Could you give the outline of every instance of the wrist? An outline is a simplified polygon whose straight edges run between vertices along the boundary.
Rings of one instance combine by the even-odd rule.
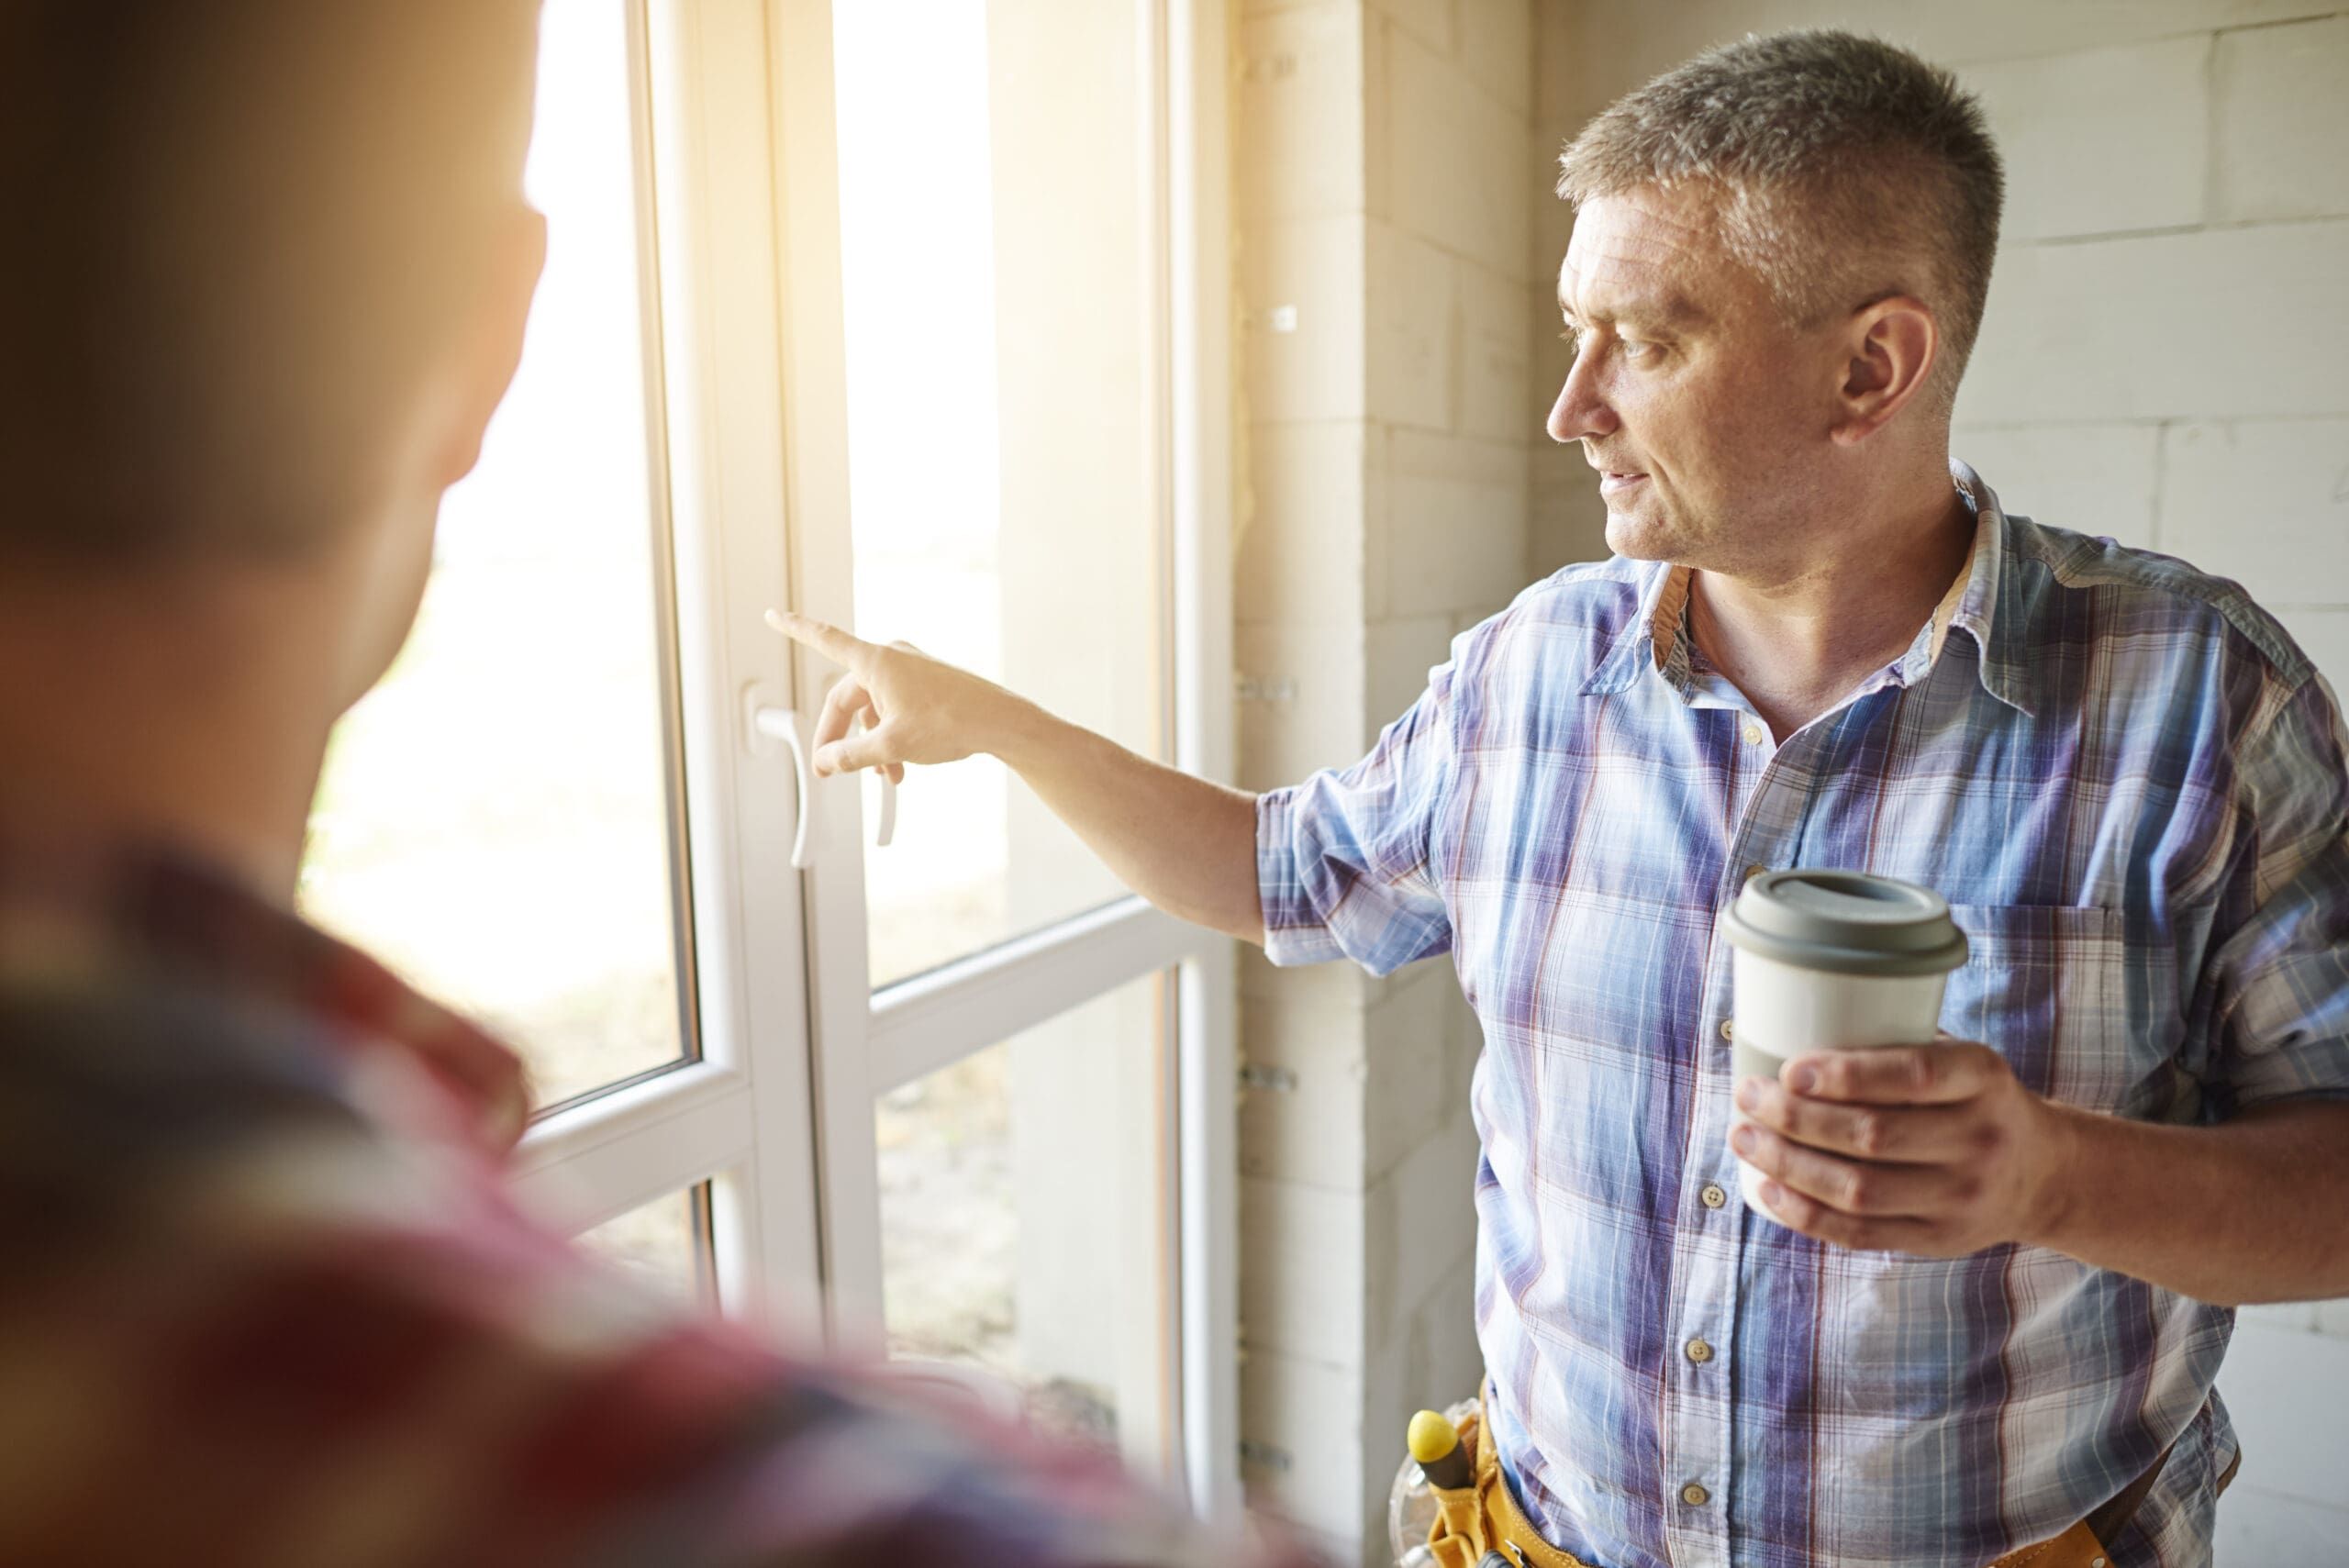
[[[1038,758],[1049,754],[1054,746],[1053,730],[1063,725],[1043,708],[1004,687],[992,687],[993,709],[982,719],[982,739],[975,751],[997,759],[1016,773],[1025,773]]]
[[[2083,1149],[2088,1132],[2087,1114],[2033,1095],[2037,1113],[2030,1140],[2035,1145],[2036,1185],[2027,1206],[2023,1232],[2018,1241],[2064,1251],[2074,1230],[2087,1173]]]

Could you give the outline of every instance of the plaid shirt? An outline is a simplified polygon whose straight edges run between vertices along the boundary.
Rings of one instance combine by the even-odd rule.
[[[0,1563],[53,1568],[277,1564],[292,1568],[620,1568],[1212,1565],[1265,1561],[1206,1537],[1100,1460],[1050,1449],[841,1373],[785,1364],[738,1329],[663,1305],[523,1218],[505,1195],[501,1173],[527,1111],[516,1058],[351,950],[185,862],[54,848],[0,832]]]
[[[1258,822],[1263,910],[1275,962],[1352,958],[1376,973],[1448,950],[1486,1037],[1472,1095],[1480,1138],[1477,1309],[1498,1442],[1527,1510],[1555,1543],[1606,1567],[1978,1564],[2079,1520],[2177,1442],[2154,1493],[2114,1547],[2120,1565],[2207,1563],[2216,1479],[2234,1443],[2213,1385],[2232,1314],[2035,1247],[2003,1246],[1953,1262],[1830,1248],[1744,1211],[1731,1154],[1730,954],[1716,920],[1751,871],[1799,865],[1865,869],[1942,890],[1973,946],[1947,989],[1943,1027],[1999,1049],[2028,1087],[2068,1104],[2148,1121],[2212,1122],[2261,1102],[2349,1093],[2349,795],[2336,706],[2305,656],[2238,588],[2169,560],[2007,517],[1977,477],[1955,471],[1978,519],[1970,567],[1903,655],[1782,744],[1682,636],[1689,573],[1621,560],[1565,568],[1460,639],[1422,696],[1360,763],[1262,798]]]

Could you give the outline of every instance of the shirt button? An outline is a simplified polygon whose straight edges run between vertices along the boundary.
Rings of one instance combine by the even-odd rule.
[[[1707,1184],[1700,1192],[1700,1200],[1707,1208],[1718,1210],[1726,1205],[1727,1195],[1725,1189],[1718,1184]]]
[[[1725,1018],[1720,1022],[1719,1033],[1725,1041],[1733,1040],[1733,1021],[1729,1018]]]
[[[1749,881],[1766,873],[1769,868],[1762,864],[1757,863],[1749,865],[1744,870],[1744,880]]]
[[[1742,739],[1747,745],[1760,745],[1764,739],[1764,731],[1760,725],[1750,720],[1743,725],[1741,732]]]
[[[1703,1338],[1692,1338],[1684,1349],[1688,1362],[1700,1365],[1709,1362],[1713,1356],[1713,1349]]]
[[[1707,1488],[1699,1484],[1692,1482],[1686,1485],[1681,1490],[1680,1496],[1684,1503],[1692,1507],[1703,1507],[1710,1500],[1710,1495]]]

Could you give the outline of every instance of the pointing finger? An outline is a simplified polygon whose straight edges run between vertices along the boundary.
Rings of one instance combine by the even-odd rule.
[[[769,627],[787,638],[845,668],[862,673],[868,668],[871,657],[876,651],[873,646],[828,623],[793,613],[768,609],[763,617]]]

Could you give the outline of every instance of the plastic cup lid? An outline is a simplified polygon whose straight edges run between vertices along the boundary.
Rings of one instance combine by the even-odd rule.
[[[1722,920],[1723,936],[1733,947],[1793,966],[1854,974],[1910,976],[1946,973],[1965,963],[1969,948],[1941,895],[1908,883],[1857,872],[1799,869],[1767,873],[1749,879]]]

